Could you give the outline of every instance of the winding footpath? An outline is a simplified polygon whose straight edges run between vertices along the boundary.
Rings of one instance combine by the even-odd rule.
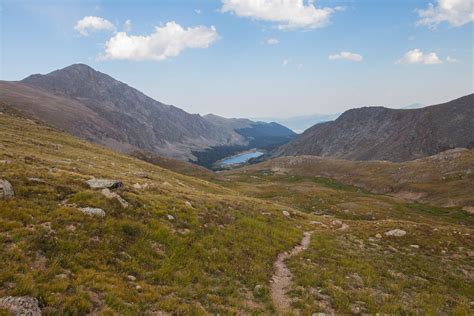
[[[277,258],[274,264],[274,275],[272,276],[271,293],[272,300],[278,314],[283,314],[290,311],[291,299],[286,294],[289,289],[293,276],[291,272],[286,265],[285,261],[307,249],[310,243],[312,232],[305,232],[300,244],[296,246],[288,252],[280,253]]]

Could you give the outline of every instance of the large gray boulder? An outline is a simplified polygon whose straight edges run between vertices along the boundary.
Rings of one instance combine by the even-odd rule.
[[[7,180],[1,179],[0,180],[0,199],[12,199],[14,196],[14,191],[12,185]]]
[[[10,296],[0,298],[0,308],[8,310],[12,315],[17,316],[41,316],[41,311],[39,307],[39,303],[37,299],[32,297],[26,296],[16,297]]]
[[[91,189],[103,189],[107,188],[108,189],[112,189],[119,188],[123,186],[122,182],[118,180],[106,179],[91,179],[87,181],[86,182]]]

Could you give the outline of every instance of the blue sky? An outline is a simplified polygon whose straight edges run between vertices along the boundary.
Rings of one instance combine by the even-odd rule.
[[[19,80],[33,73],[45,73],[76,63],[85,63],[122,81],[165,103],[172,104],[192,113],[213,113],[229,117],[287,117],[307,114],[340,112],[349,108],[370,105],[401,106],[417,102],[434,105],[473,92],[473,0],[348,0],[344,1],[330,0],[273,0],[255,1],[248,0],[90,1],[24,1],[0,0],[1,36],[0,76],[1,80]]]

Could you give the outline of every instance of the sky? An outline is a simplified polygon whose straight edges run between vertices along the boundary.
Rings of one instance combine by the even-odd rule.
[[[473,41],[474,0],[200,0],[76,1],[68,0],[44,1],[0,0],[0,80],[19,80],[33,73],[47,73],[75,63],[84,63],[136,88],[159,101],[179,107],[189,112],[203,114],[212,113],[228,117],[289,117],[302,115],[337,113],[355,107],[378,105],[390,107],[401,107],[412,103],[435,104],[445,102],[473,92]]]

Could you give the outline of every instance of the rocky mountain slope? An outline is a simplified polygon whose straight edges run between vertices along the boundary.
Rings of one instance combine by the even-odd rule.
[[[455,147],[474,148],[474,98],[473,94],[443,104],[417,109],[398,110],[381,107],[366,107],[347,111],[334,121],[317,124],[306,131],[295,140],[282,146],[273,152],[273,156],[310,155],[356,160],[384,160],[397,162],[410,160],[432,155]]]
[[[186,160],[196,158],[191,152],[198,152],[217,146],[248,146],[253,139],[240,134],[231,127],[223,128],[221,124],[217,124],[199,115],[190,114],[176,107],[158,102],[129,86],[83,64],[77,64],[43,75],[32,75],[19,82],[0,82],[0,99],[42,121],[87,140],[92,141],[123,152],[142,150]],[[249,121],[246,128],[253,123]]]

